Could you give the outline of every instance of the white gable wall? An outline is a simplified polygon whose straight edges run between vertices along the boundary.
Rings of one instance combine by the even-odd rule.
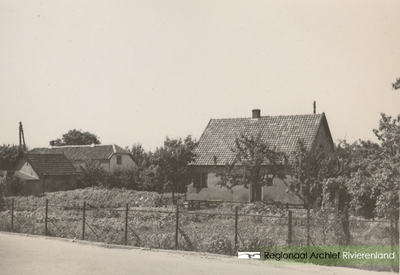
[[[23,158],[18,162],[16,170],[22,173],[26,174],[35,178],[39,179],[39,177],[36,173],[32,167],[27,161],[25,158]]]
[[[130,170],[137,166],[136,165],[132,158],[129,155],[125,154],[121,154],[115,153],[117,154],[113,154],[109,161],[109,171],[111,172],[121,170]],[[117,161],[119,156],[121,160],[121,162],[119,165]]]

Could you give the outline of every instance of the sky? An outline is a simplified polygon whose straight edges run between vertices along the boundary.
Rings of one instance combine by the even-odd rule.
[[[393,90],[391,85],[400,74],[400,1],[375,1],[243,0],[145,0],[114,1],[94,0],[46,0],[38,1],[0,0],[0,144],[19,144],[19,121],[23,124],[26,143],[29,148],[48,146],[50,140],[56,139],[73,129],[88,131],[98,136],[102,144],[116,144],[124,148],[140,142],[147,151],[162,146],[166,137],[181,138],[191,135],[198,140],[211,118],[251,117],[251,109],[260,109],[262,116],[309,114],[313,113],[313,101],[317,103],[317,113],[325,112],[334,141],[345,139],[351,143],[359,139],[377,141],[372,131],[379,126],[380,113],[395,116],[400,115],[400,90]]]

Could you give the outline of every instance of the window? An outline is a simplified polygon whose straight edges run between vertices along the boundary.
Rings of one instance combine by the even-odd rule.
[[[193,183],[193,187],[196,188],[207,188],[208,186],[207,180],[208,178],[208,173],[196,173],[194,174]]]
[[[117,156],[117,165],[121,165],[122,163],[122,156]]]
[[[201,181],[201,187],[203,188],[207,188],[208,186],[207,181],[208,177],[208,173],[202,173],[201,176],[202,174]]]

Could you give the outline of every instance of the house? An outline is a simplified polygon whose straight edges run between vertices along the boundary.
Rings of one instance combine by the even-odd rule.
[[[38,195],[47,192],[62,191],[76,189],[78,172],[64,154],[61,153],[57,154],[42,154],[26,153],[17,162],[15,169],[14,174],[22,183],[20,186],[13,190],[16,195]]]
[[[195,162],[191,164],[195,174],[194,181],[188,187],[187,200],[212,200],[235,201],[252,201],[261,200],[267,202],[276,202],[298,204],[303,203],[302,198],[297,194],[288,190],[288,186],[291,180],[290,170],[284,180],[276,178],[272,180],[272,186],[261,186],[253,192],[252,187],[246,189],[241,186],[235,186],[231,191],[217,184],[219,180],[215,173],[222,171],[226,163],[232,163],[235,158],[235,154],[232,150],[235,146],[235,140],[241,133],[247,136],[259,134],[262,141],[274,147],[278,152],[282,152],[289,156],[298,149],[298,141],[302,140],[307,149],[312,151],[322,147],[324,152],[333,153],[334,145],[325,114],[292,115],[288,116],[261,116],[261,111],[257,109],[252,111],[252,117],[246,118],[211,119],[199,140],[199,144],[196,150],[198,156]]]
[[[127,170],[132,169],[137,166],[134,161],[130,152],[124,149],[119,146],[114,144],[110,145],[97,145],[94,144],[90,145],[77,145],[55,146],[51,146],[47,148],[33,148],[30,152],[34,153],[45,154],[49,154],[53,153],[60,154],[60,153],[64,154],[67,158],[74,166],[78,170],[80,170],[80,166],[84,164],[86,160],[98,161],[103,169],[107,172],[113,172],[121,170]]]

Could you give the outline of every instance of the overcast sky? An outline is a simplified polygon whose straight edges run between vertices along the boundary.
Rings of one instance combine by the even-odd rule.
[[[191,135],[198,139],[211,118],[251,117],[251,109],[260,108],[262,116],[273,115],[312,114],[313,100],[317,101],[317,113],[325,112],[334,140],[345,139],[352,141],[360,139],[376,141],[372,129],[377,128],[381,112],[394,116],[400,115],[400,90],[392,90],[391,85],[400,75],[400,1],[332,1],[266,1],[198,0],[174,1],[114,1],[78,1],[50,0],[34,1],[0,0],[0,91],[1,95],[0,122],[0,144],[18,144],[18,124],[22,120],[27,145],[31,148],[48,146],[50,140],[59,138],[73,128],[97,134],[103,144],[115,143],[123,147],[138,143],[151,150],[162,145],[166,136],[173,138]]]

